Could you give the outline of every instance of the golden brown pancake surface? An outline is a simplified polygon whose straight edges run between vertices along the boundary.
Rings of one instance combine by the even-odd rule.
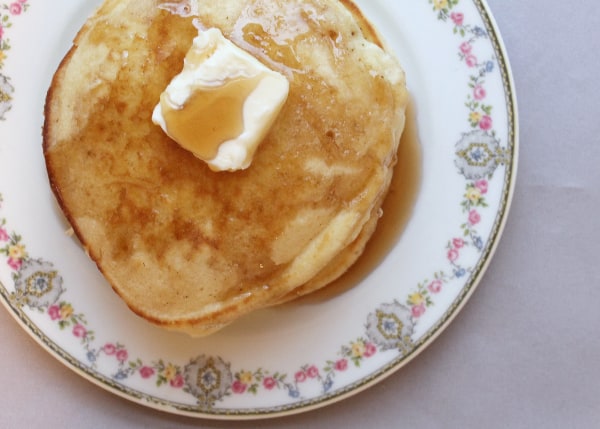
[[[342,273],[358,257],[375,227],[379,209],[388,188],[404,118],[407,96],[401,67],[372,41],[371,29],[351,3],[328,0],[281,1],[254,0],[198,1],[199,26],[220,28],[225,36],[273,69],[286,75],[291,83],[288,100],[248,169],[237,172],[213,172],[201,161],[175,143],[151,122],[152,111],[166,85],[181,70],[183,58],[197,32],[192,17],[183,17],[158,7],[165,2],[153,0],[107,0],[83,27],[56,74],[48,93],[44,131],[44,154],[53,191],[83,245],[112,286],[134,312],[156,324],[196,335],[209,334],[248,312],[317,289]]]

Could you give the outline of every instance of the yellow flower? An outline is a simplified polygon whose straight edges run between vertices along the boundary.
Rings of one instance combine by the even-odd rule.
[[[448,7],[448,3],[447,0],[433,0],[434,8],[435,10],[439,10],[444,9]]]
[[[24,258],[28,255],[27,254],[23,245],[17,244],[18,245],[13,245],[9,247],[9,257],[15,260],[19,260]]]
[[[478,189],[473,187],[469,187],[465,195],[467,199],[473,203],[475,203],[481,199],[481,193]]]
[[[423,304],[425,301],[425,299],[422,294],[417,292],[409,296],[409,303],[412,305],[417,306]]]
[[[73,307],[70,305],[72,304],[65,304],[60,307],[60,316],[62,320],[69,318],[73,313]]]
[[[251,384],[253,380],[253,376],[251,372],[247,371],[243,371],[239,373],[239,381],[245,384]]]
[[[352,343],[351,347],[352,351],[352,355],[355,357],[361,357],[364,355],[365,351],[365,346],[363,342],[359,341],[357,342]]]
[[[172,380],[176,375],[177,374],[177,370],[175,366],[173,364],[169,364],[165,369],[163,374],[164,378],[168,381]]]
[[[479,122],[481,119],[481,114],[478,112],[472,112],[469,117],[471,122],[474,123],[479,123]]]
[[[2,63],[2,62],[6,57],[6,55],[3,50],[0,50],[0,63]]]

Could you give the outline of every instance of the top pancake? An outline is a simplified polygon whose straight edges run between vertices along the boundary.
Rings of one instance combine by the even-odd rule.
[[[216,173],[170,139],[151,120],[152,111],[168,82],[181,70],[183,58],[197,32],[190,17],[183,17],[158,7],[163,2],[155,0],[106,0],[80,31],[54,77],[45,106],[44,151],[51,186],[72,228],[114,289],[135,313],[159,325],[197,335],[209,334],[248,312],[319,288],[342,273],[356,260],[375,227],[379,208],[388,189],[403,124],[407,96],[401,67],[374,42],[372,31],[352,3],[329,0],[254,0],[198,1],[199,22],[202,27],[219,27],[224,35],[271,68],[287,76],[291,85],[287,103],[255,155],[252,165],[246,171]]]

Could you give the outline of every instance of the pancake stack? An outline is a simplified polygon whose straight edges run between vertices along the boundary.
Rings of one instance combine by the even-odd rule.
[[[43,147],[50,184],[59,204],[87,252],[119,296],[135,313],[155,324],[195,336],[205,335],[220,329],[248,312],[293,299],[327,285],[354,264],[374,231],[393,172],[408,99],[402,67],[383,48],[371,26],[349,0],[232,0],[167,3],[156,0],[106,0],[79,32],[54,77],[46,99]],[[218,27],[229,40],[290,80],[289,97],[247,169],[235,172],[216,172],[172,140],[151,121],[152,112],[164,88],[182,69],[183,59],[199,29]]]

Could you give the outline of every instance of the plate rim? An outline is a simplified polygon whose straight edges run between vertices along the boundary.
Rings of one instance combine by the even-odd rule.
[[[506,48],[497,23],[486,0],[465,0],[473,3],[485,25],[500,69],[503,91],[505,95],[505,106],[508,116],[508,137],[507,146],[510,150],[510,163],[505,174],[505,184],[503,188],[496,217],[489,236],[489,244],[473,269],[475,274],[464,284],[459,294],[436,322],[419,340],[411,351],[405,355],[397,357],[374,372],[331,393],[308,400],[260,411],[252,410],[248,411],[219,409],[215,414],[203,409],[192,411],[184,409],[169,401],[160,399],[115,382],[104,375],[89,367],[83,368],[81,361],[77,360],[56,344],[40,329],[22,309],[13,305],[6,295],[7,290],[0,280],[0,301],[18,325],[48,353],[66,367],[85,379],[99,387],[131,402],[163,412],[189,417],[217,420],[253,420],[283,417],[312,411],[341,401],[364,391],[396,373],[418,356],[445,331],[466,305],[480,284],[492,261],[503,235],[512,205],[516,186],[520,145],[518,104],[513,74]]]

